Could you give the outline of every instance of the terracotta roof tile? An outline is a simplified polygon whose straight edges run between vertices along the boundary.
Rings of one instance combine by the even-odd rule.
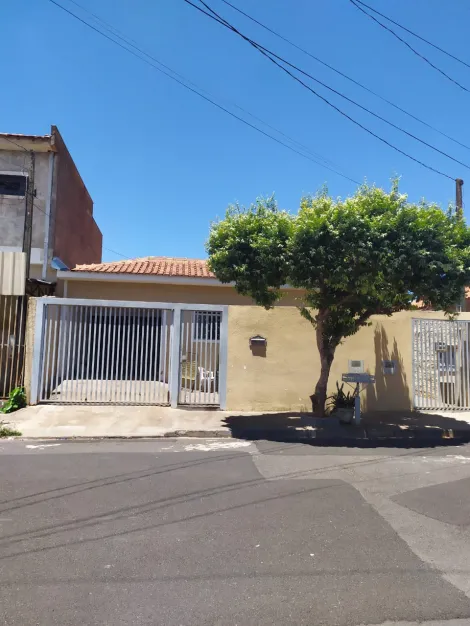
[[[179,277],[211,278],[215,278],[214,274],[208,269],[207,261],[198,259],[179,258],[167,257],[148,257],[121,261],[87,265],[77,265],[73,271],[82,272],[147,275]]]

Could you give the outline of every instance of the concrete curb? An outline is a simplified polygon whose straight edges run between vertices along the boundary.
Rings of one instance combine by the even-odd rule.
[[[51,441],[71,441],[132,440],[149,441],[161,439],[194,438],[226,438],[242,439],[251,441],[266,440],[284,442],[309,442],[313,445],[325,446],[364,447],[400,447],[432,447],[438,445],[459,445],[470,442],[470,430],[456,430],[450,431],[423,429],[404,431],[387,432],[383,429],[358,427],[350,430],[335,431],[311,429],[274,430],[268,429],[241,429],[235,433],[226,429],[220,430],[177,430],[155,435],[108,435],[50,436],[52,435],[10,437],[4,438],[4,441],[13,440],[28,441],[32,440]]]

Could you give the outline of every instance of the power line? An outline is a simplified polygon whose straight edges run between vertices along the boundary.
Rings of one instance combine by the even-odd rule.
[[[242,10],[227,0],[220,0],[224,3],[253,22],[290,45],[329,69],[383,101],[394,108],[453,142],[470,151],[470,147],[435,127],[389,100],[363,84],[349,76],[295,43]]]
[[[371,135],[403,155],[426,168],[451,180],[455,180],[455,178],[417,159],[375,133],[353,118],[316,91],[275,60],[276,58],[317,82],[323,86],[367,111],[376,117],[380,117],[366,109],[357,103],[331,88],[294,65],[244,35],[207,5],[203,0],[199,1],[214,15],[211,15],[189,0],[183,0],[188,4],[225,27],[234,32],[251,45],[278,67],[327,104],[356,125]],[[426,143],[410,134],[402,129],[395,127],[423,143]],[[454,161],[453,157],[446,155]],[[441,151],[434,147],[436,151],[441,152]],[[390,125],[395,126],[391,123],[387,121]]]
[[[153,62],[143,57],[111,37],[54,0],[48,0],[52,3],[88,27],[101,35],[113,43],[168,77],[179,84],[237,120],[272,140],[304,158],[331,171],[355,184],[360,185],[361,183],[342,173],[333,168],[328,166],[301,152],[288,144],[268,133],[229,110],[203,94],[197,89],[191,87],[183,82],[160,67],[156,66]],[[145,52],[139,49],[139,52],[149,57]],[[164,66],[161,62],[155,60],[158,64]]]
[[[196,89],[212,97],[216,97],[214,95],[163,63],[138,46],[137,42],[114,27],[114,26],[86,8],[75,0],[68,0],[82,10],[90,15],[102,24],[104,28],[124,42],[174,74],[187,83],[191,85]],[[241,111],[287,139],[293,143],[299,146],[305,151],[315,157],[332,166],[341,168],[341,166],[311,149],[307,146],[286,134],[282,131],[266,122],[262,119],[232,101],[225,100],[227,102]],[[219,97],[219,100],[224,101],[224,99]]]
[[[18,147],[22,150],[26,152],[30,152],[23,146],[22,146],[16,142],[4,136],[1,136],[1,139],[5,139],[8,142]]]
[[[360,0],[354,0],[359,4],[365,7],[371,11],[379,15],[383,18],[397,26],[410,34],[424,42],[451,58],[469,68],[470,68],[470,64],[442,48],[399,23],[368,5]]]
[[[102,246],[102,249],[122,257],[128,259],[129,257],[109,248]],[[48,214],[40,207],[33,201],[33,207],[38,210],[42,213],[47,216]],[[53,215],[49,214],[50,219],[57,224],[59,223],[59,220],[55,217]],[[4,158],[0,156],[0,160],[1,160],[9,166],[11,167],[12,163],[8,161]],[[24,168],[20,170],[14,170],[15,172],[18,171],[19,173],[26,174],[27,170]],[[15,144],[19,147],[26,150],[23,146],[20,146],[20,144]],[[93,252],[97,255],[97,251],[92,247]],[[60,224],[65,227],[64,223]]]
[[[123,254],[108,248],[104,246],[102,246],[102,250],[105,250],[126,259],[129,259],[129,256],[123,255]],[[38,210],[47,216],[47,213],[40,207],[37,204],[33,203],[34,208]],[[59,220],[50,214],[49,213],[49,218],[54,222],[59,225]],[[94,253],[98,255],[98,253],[90,244],[90,246]],[[62,222],[61,225],[66,228],[69,228]],[[101,253],[99,256],[101,257]]]
[[[130,257],[121,253],[111,249],[104,246],[102,246],[102,249],[117,255],[125,259],[129,259]],[[47,216],[47,213],[40,207],[37,204],[33,203],[34,208],[35,208]],[[49,213],[49,218],[54,222],[59,225],[59,220],[50,214]],[[98,252],[91,246],[90,246],[94,253],[98,255]],[[69,228],[62,221],[61,225],[66,228]]]
[[[344,99],[370,114],[380,120],[433,150],[450,159],[468,169],[470,169],[470,166],[462,162],[436,147],[381,116],[338,91],[324,83],[305,71],[269,50],[263,46],[244,36],[225,20],[211,9],[203,0],[199,1],[219,18],[223,20],[223,25],[237,33],[258,49],[262,49],[270,55],[276,58],[324,87]]]
[[[376,18],[370,14],[366,11],[353,0],[349,0],[355,7],[371,19],[377,23],[381,27],[389,32],[406,46],[416,55],[446,78],[463,90],[470,93],[470,90],[454,79],[449,75],[433,63],[425,56],[418,51],[413,47],[405,40],[401,37],[393,30],[381,22]]]
[[[104,20],[99,16],[85,7],[75,0],[68,0],[83,11],[87,13],[91,16],[97,21],[101,23],[105,28],[109,29],[117,36],[122,39],[127,38],[127,42],[132,42],[138,46],[138,42],[127,36],[112,25]]]

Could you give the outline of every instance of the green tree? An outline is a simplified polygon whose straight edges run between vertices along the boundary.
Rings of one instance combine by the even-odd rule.
[[[350,198],[334,200],[324,191],[317,195],[303,198],[297,215],[279,210],[273,197],[258,200],[246,210],[238,205],[228,208],[225,218],[212,225],[207,245],[210,268],[223,283],[233,282],[238,293],[252,297],[257,304],[269,309],[282,297],[282,286],[287,284],[299,289],[299,311],[314,327],[321,365],[321,373],[311,397],[313,411],[324,414],[329,374],[337,346],[347,337],[354,334],[376,314],[388,314],[411,308],[416,300],[450,313],[461,298],[464,286],[470,281],[470,229],[449,210],[446,214],[438,206],[426,203],[410,204],[394,183],[389,193],[379,188],[364,185]]]

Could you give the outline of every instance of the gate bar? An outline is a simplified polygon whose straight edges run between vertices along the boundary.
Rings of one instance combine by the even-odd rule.
[[[173,323],[171,327],[170,346],[170,352],[171,356],[169,378],[170,398],[171,406],[175,409],[178,405],[180,370],[180,361],[181,337],[181,308],[175,308],[173,312]]]

